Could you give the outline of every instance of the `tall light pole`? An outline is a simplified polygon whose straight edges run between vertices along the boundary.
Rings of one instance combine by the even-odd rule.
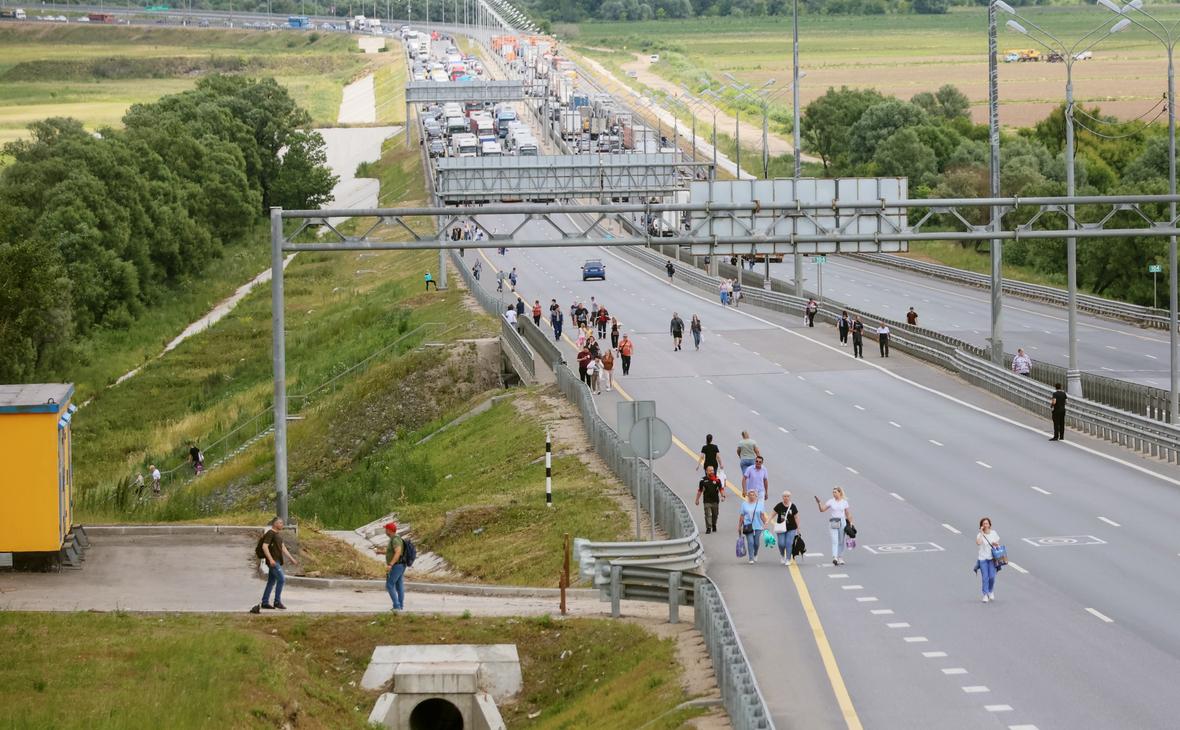
[[[1074,157],[1075,147],[1072,69],[1078,55],[1088,50],[1107,37],[1124,29],[1132,22],[1124,17],[1109,28],[1104,24],[1089,31],[1071,45],[1065,43],[1040,26],[1022,16],[1003,0],[994,0],[995,7],[1020,19],[1043,37],[1036,36],[1014,18],[1005,24],[1013,30],[1026,36],[1051,52],[1060,54],[1066,67],[1065,145],[1067,197],[1076,195]],[[1075,237],[1068,237],[1067,242],[1068,315],[1068,333],[1069,361],[1067,371],[1067,392],[1071,395],[1082,396],[1080,372],[1077,355],[1077,249]],[[1075,227],[1075,205],[1070,202],[1067,206],[1067,228],[1072,231]]]
[[[792,17],[793,33],[793,64],[792,68],[793,78],[792,84],[793,102],[793,129],[794,169],[793,183],[796,199],[798,198],[799,181],[801,176],[801,126],[799,82],[801,77],[799,65],[798,0],[794,0]],[[794,292],[795,296],[802,296],[803,290],[802,256],[796,251],[793,255],[793,266]],[[766,279],[770,279],[768,270]]]
[[[1143,29],[1162,43],[1166,51],[1168,64],[1167,75],[1168,145],[1168,168],[1169,194],[1176,195],[1177,189],[1176,158],[1176,127],[1174,53],[1180,21],[1168,27],[1142,8],[1142,0],[1133,0],[1121,8],[1111,0],[1098,0],[1099,4],[1131,21],[1135,25]],[[1180,285],[1177,269],[1177,238],[1172,235],[1169,239],[1169,305],[1170,403],[1169,416],[1174,424],[1180,411],[1180,368],[1178,348],[1178,292]],[[1176,203],[1172,202],[1169,206],[1171,220],[1176,220]],[[1141,14],[1154,28],[1136,19],[1133,14]]]
[[[1001,187],[1000,183],[1001,173],[998,107],[998,75],[996,9],[995,2],[990,2],[988,9],[989,126],[989,152],[990,194],[994,199],[1000,196]],[[997,237],[991,240],[990,248],[991,308],[991,360],[998,365],[1003,365],[1002,282],[1002,240]],[[991,207],[991,224],[993,232],[1000,231],[1002,212],[996,207]]]

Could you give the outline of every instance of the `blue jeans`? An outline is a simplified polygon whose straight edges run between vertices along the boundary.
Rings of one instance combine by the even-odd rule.
[[[839,558],[844,551],[845,546],[844,537],[845,539],[844,531],[845,521],[840,518],[838,527],[830,527],[831,540],[832,544],[832,555],[833,559]]]
[[[996,569],[995,562],[990,559],[977,561],[981,577],[981,584],[982,594],[985,596],[993,592],[996,578]]]
[[[747,468],[754,465],[755,461],[756,460],[752,458],[748,459],[742,458],[744,459],[740,459],[740,470],[742,475],[744,475]]]
[[[748,558],[752,560],[757,557],[760,544],[762,540],[762,529],[755,529],[753,533],[744,535],[746,541]]]
[[[789,558],[791,557],[793,543],[798,531],[797,529],[789,530],[783,533],[776,533],[777,545],[781,556]]]
[[[269,567],[267,581],[262,597],[261,604],[270,604],[269,600],[272,589],[274,590],[274,604],[281,604],[281,595],[285,580],[285,574],[282,565],[276,563]]]
[[[392,601],[394,609],[399,610],[404,609],[404,575],[406,567],[403,563],[397,563],[388,571],[386,581],[386,589]]]
[[[692,333],[695,348],[699,349],[701,338],[701,332],[693,330]]]

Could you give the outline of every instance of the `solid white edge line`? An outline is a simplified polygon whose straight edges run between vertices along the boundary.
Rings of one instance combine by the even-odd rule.
[[[1087,607],[1084,609],[1089,613],[1105,623],[1114,623],[1114,620],[1102,613],[1093,608]]]
[[[885,376],[907,384],[913,387],[1020,429],[1043,436],[1048,432],[994,412],[910,379],[874,363],[860,358],[860,364],[877,370]],[[1176,486],[1180,486],[1180,481],[1113,455],[1106,454],[1070,439],[1062,442],[1070,448],[1077,449],[1102,459],[1118,464]],[[736,313],[762,323],[851,359],[852,355],[835,346],[822,342],[746,311],[726,308]],[[608,249],[603,249],[605,253],[625,263],[645,275],[663,283],[662,278],[644,269],[639,265]],[[720,303],[675,284],[668,283],[667,285],[693,297],[717,307],[724,307]]]

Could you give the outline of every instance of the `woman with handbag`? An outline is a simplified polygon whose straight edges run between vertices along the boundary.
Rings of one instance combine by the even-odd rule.
[[[852,525],[852,520],[848,502],[842,488],[838,486],[832,489],[832,498],[821,504],[817,495],[815,499],[819,512],[828,512],[832,549],[833,565],[844,565],[842,557],[845,546],[845,527]]]
[[[751,490],[746,493],[746,501],[742,503],[739,513],[738,530],[740,537],[745,539],[748,562],[753,565],[756,561],[764,527],[768,521],[764,506],[757,491]]]
[[[795,537],[798,533],[798,526],[797,522],[798,508],[793,504],[790,491],[783,491],[781,502],[775,504],[773,508],[775,516],[772,528],[776,538],[781,561],[784,565],[791,566],[793,557],[792,552]]]
[[[1001,544],[999,535],[994,531],[990,518],[985,517],[980,520],[976,542],[978,547],[976,570],[980,573],[981,577],[982,602],[994,601],[994,587],[996,576],[1002,560],[1006,562],[1006,551]]]

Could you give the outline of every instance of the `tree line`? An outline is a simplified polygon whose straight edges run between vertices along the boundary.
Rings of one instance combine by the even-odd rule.
[[[260,80],[234,76],[213,76],[201,79],[193,90],[131,107],[123,118],[124,128],[87,132],[77,120],[56,117],[31,124],[31,138],[7,144],[3,153],[12,161],[0,171],[0,382],[27,382],[61,370],[75,351],[77,339],[101,328],[125,328],[185,279],[199,276],[209,261],[243,239],[269,207],[310,208],[328,201],[336,179],[325,166],[324,142],[318,133],[307,131],[310,118],[273,79]]]
[[[988,127],[970,122],[967,97],[950,84],[935,92],[922,92],[907,102],[866,89],[831,88],[803,110],[801,121],[804,150],[821,158],[826,176],[907,176],[911,198],[989,197],[990,191]],[[1168,141],[1166,125],[1138,122],[1122,123],[1094,108],[1076,105],[1075,181],[1078,195],[1163,194],[1168,190]],[[1141,304],[1152,304],[1153,294],[1148,264],[1166,264],[1167,241],[1159,236],[1110,239],[1081,239],[1078,243],[1078,284],[1104,296]],[[1066,194],[1064,143],[1065,112],[1063,104],[1033,127],[1001,136],[1000,154],[1001,196],[1061,196]],[[1028,240],[1005,243],[1004,262],[1029,267],[1062,283],[1066,280],[1065,240]],[[1131,212],[1120,212],[1112,223],[1137,228],[1144,222]],[[1110,209],[1080,207],[1079,217],[1092,221]],[[969,211],[968,221],[977,225],[988,222],[987,208]],[[1064,217],[1056,213],[1042,218],[1042,223],[1065,227]],[[1150,211],[1156,220],[1167,219],[1165,208]],[[983,249],[989,244],[983,242],[962,244]],[[1017,210],[1021,222],[1029,218]]]

